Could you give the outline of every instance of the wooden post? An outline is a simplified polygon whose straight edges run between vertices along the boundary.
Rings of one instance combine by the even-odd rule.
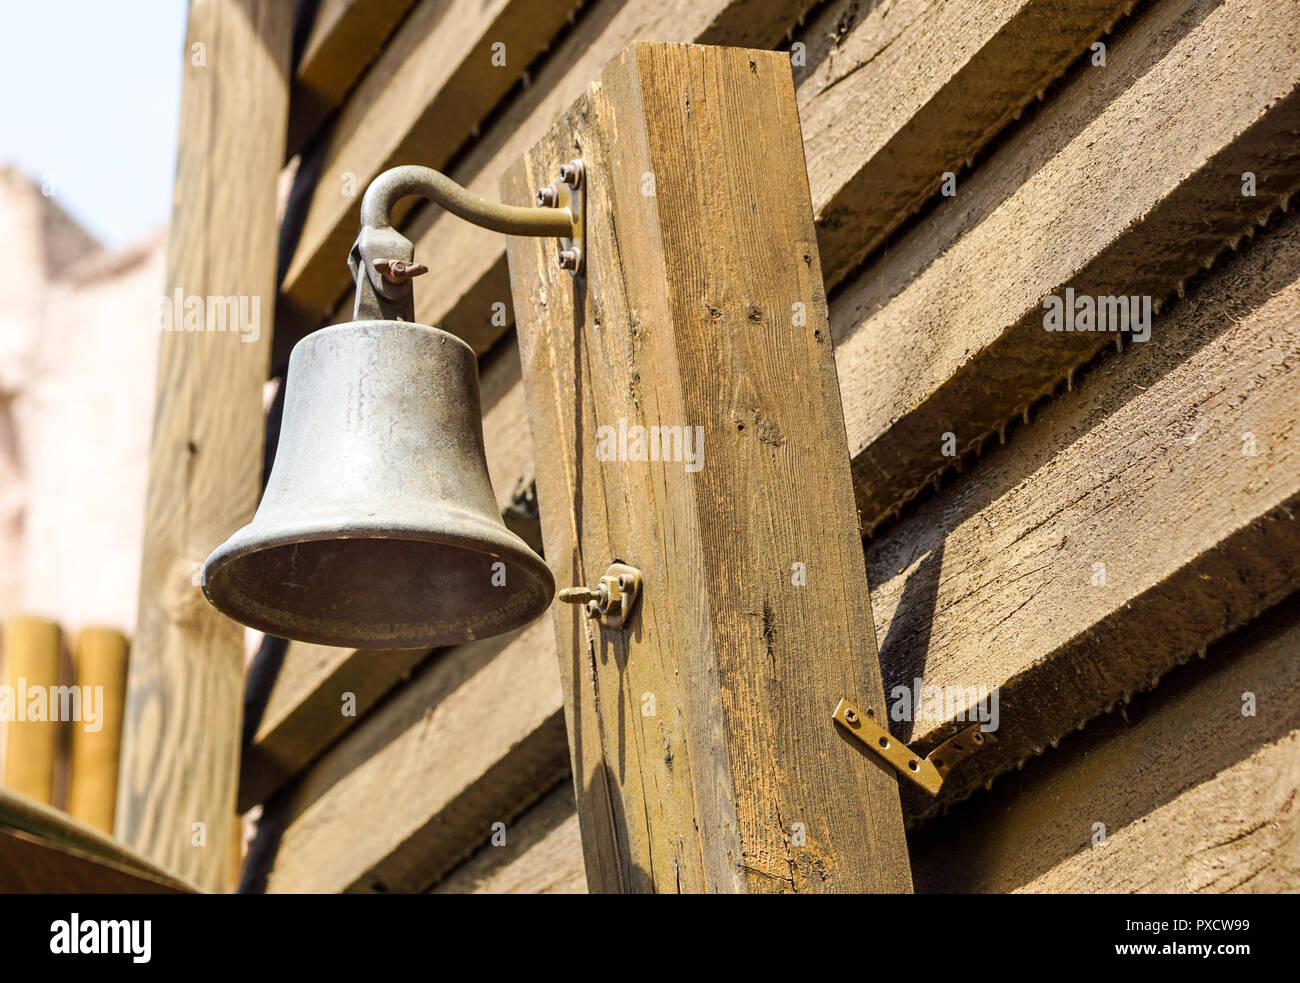
[[[112,629],[91,627],[78,632],[74,650],[75,684],[82,689],[82,708],[86,707],[89,692],[95,717],[93,724],[87,719],[71,722],[70,780],[67,811],[72,818],[112,835],[116,800],[129,643],[121,633]]]
[[[50,695],[58,684],[61,649],[61,632],[58,626],[37,616],[14,616],[7,621],[5,644],[8,670],[6,682],[12,703],[5,710],[7,734],[3,785],[13,791],[45,804],[53,804],[61,722],[58,718],[58,706],[50,707]],[[38,715],[39,719],[30,718],[31,713]],[[37,696],[34,703],[29,694]]]
[[[781,53],[673,44],[636,44],[614,60],[541,144],[502,179],[503,200],[523,204],[571,157],[583,157],[587,175],[587,276],[575,279],[557,268],[554,241],[510,240],[509,262],[534,446],[545,552],[561,586],[594,584],[615,557],[640,568],[646,581],[639,609],[625,632],[602,628],[578,606],[557,605],[554,613],[587,874],[592,891],[911,891],[896,775],[838,731],[830,716],[841,696],[881,709],[884,702],[790,64]],[[636,427],[681,428],[643,436]]]
[[[260,490],[263,433],[262,388],[267,373],[276,291],[276,184],[285,142],[292,5],[274,0],[192,0],[186,45],[178,162],[164,298],[171,305],[179,295],[184,309],[171,310],[173,329],[162,333],[137,627],[131,658],[116,820],[116,836],[131,848],[211,891],[225,887],[230,826],[234,816],[242,705],[243,629],[209,607],[197,587],[197,571],[207,553],[252,516]]]

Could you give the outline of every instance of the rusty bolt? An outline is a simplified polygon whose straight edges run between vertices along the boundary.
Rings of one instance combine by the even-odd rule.
[[[559,167],[559,181],[576,189],[581,187],[584,174],[583,161],[575,159]]]
[[[386,281],[396,284],[402,283],[427,272],[428,268],[424,264],[411,263],[400,260],[378,259],[374,261],[374,265]]]
[[[558,264],[561,269],[572,271],[578,271],[580,264],[581,254],[580,249],[576,246],[561,250],[558,255]]]
[[[536,198],[536,202],[539,207],[556,207],[558,203],[558,191],[553,184],[552,185],[537,189]]]

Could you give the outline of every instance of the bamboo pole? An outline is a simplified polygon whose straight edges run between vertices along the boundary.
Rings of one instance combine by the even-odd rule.
[[[61,637],[59,626],[38,617],[18,615],[8,619],[5,636],[8,672],[6,679],[7,689],[3,695],[7,736],[5,754],[4,783],[7,788],[42,803],[52,804],[60,723],[49,705],[49,694],[58,683]]]
[[[82,692],[83,720],[72,724],[70,780],[67,812],[75,819],[111,835],[114,822],[129,648],[127,639],[115,629],[91,627],[78,633],[74,653],[75,679]]]

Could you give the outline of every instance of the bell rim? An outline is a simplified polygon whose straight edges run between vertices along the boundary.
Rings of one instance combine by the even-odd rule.
[[[489,523],[470,513],[462,513],[478,522],[485,536],[439,532],[387,522],[368,524],[360,522],[345,531],[315,531],[285,529],[273,535],[258,535],[255,521],[245,526],[211,552],[201,568],[200,590],[215,609],[238,623],[273,636],[313,644],[380,650],[397,650],[461,644],[520,628],[539,618],[552,604],[555,594],[555,578],[546,561],[506,526]],[[539,601],[525,610],[517,620],[496,631],[482,634],[459,633],[416,640],[400,639],[371,644],[348,639],[341,633],[320,633],[298,630],[291,633],[239,604],[239,595],[231,591],[219,597],[214,591],[216,576],[240,561],[269,550],[297,544],[343,540],[379,540],[383,539],[452,547],[506,561],[532,581]],[[484,549],[485,541],[495,548]]]

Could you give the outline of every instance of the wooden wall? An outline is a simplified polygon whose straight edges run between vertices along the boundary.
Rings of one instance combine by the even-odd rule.
[[[1286,209],[1300,182],[1300,44],[1294,0],[651,0],[322,2],[301,9],[287,143],[297,174],[283,230],[273,372],[302,333],[351,314],[345,258],[368,180],[397,162],[433,165],[485,196],[619,50],[636,39],[772,47],[791,51],[886,689],[902,684],[999,687],[999,743],[960,766],[936,802],[905,789],[918,890],[1300,890],[1298,624],[1287,599],[1300,584],[1300,385],[1300,224]],[[250,679],[239,805],[262,807],[243,887],[273,891],[572,891],[585,889],[551,627],[544,619],[516,634],[437,652],[369,653],[294,644],[265,650]],[[421,206],[401,220],[431,274],[416,284],[417,318],[458,332],[479,352],[491,479],[507,522],[537,543],[531,457],[502,238]],[[1042,298],[1070,289],[1089,295],[1150,295],[1155,309],[1151,339],[1044,332]],[[927,752],[960,727],[950,718],[894,723],[896,736]]]

